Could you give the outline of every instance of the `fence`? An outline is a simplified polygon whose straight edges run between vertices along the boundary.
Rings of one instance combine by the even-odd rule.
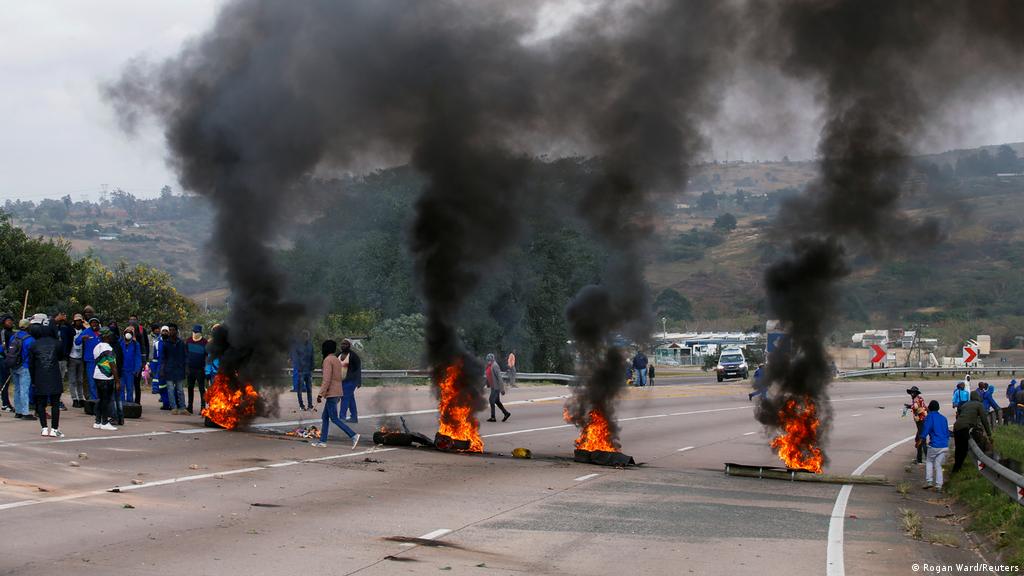
[[[972,376],[980,374],[987,374],[1015,376],[1019,373],[1024,374],[1024,367],[976,367],[972,368],[958,367],[919,368],[907,367],[880,368],[859,370],[840,371],[837,375],[837,379],[882,375],[901,375],[906,378],[908,374],[917,374],[921,375],[930,374],[938,375],[947,374],[952,378],[958,375],[972,374]]]
[[[984,453],[971,438],[969,442],[969,447],[977,462],[980,473],[985,477],[995,486],[1005,493],[1020,505],[1024,505],[1024,476],[1004,466]]]

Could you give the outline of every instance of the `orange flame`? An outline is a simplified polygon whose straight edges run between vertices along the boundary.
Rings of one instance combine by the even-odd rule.
[[[587,418],[587,422],[582,429],[579,437],[575,442],[576,448],[581,450],[615,452],[619,452],[619,450],[612,442],[612,435],[609,423],[603,412],[595,409],[590,411]]]
[[[815,403],[807,396],[801,403],[795,399],[789,399],[779,413],[783,432],[771,441],[771,446],[788,468],[805,470],[821,474],[824,461],[823,453],[818,446],[818,431],[820,424]]]
[[[211,386],[206,391],[206,398],[207,408],[202,411],[202,415],[223,428],[230,429],[236,428],[242,419],[256,416],[259,393],[248,383],[239,383],[225,374],[217,374]]]
[[[482,452],[484,445],[479,433],[479,422],[473,413],[472,406],[460,404],[460,399],[464,399],[466,395],[460,395],[456,387],[458,379],[462,372],[463,364],[461,359],[446,368],[444,376],[438,384],[440,390],[439,399],[439,427],[438,432],[455,440],[470,441],[469,452]]]

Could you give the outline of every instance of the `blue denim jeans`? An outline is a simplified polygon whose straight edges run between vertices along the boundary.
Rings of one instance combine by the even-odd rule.
[[[636,379],[635,377],[634,385],[639,386],[647,386],[647,370],[635,369]]]
[[[348,383],[342,382],[343,394],[340,403],[340,417],[345,420],[346,414],[350,414],[351,421],[358,421],[356,401],[354,394],[357,387],[356,383]]]
[[[14,408],[16,413],[24,415],[29,413],[30,390],[31,384],[31,377],[29,369],[23,366],[13,369],[14,393]]]
[[[313,407],[311,392],[312,388],[312,374],[308,372],[300,372],[293,369],[293,390],[297,393],[299,405]],[[303,399],[303,391],[306,395],[305,405]]]
[[[167,396],[167,403],[172,410],[185,408],[183,394],[183,380],[170,380],[168,379],[166,388]],[[179,404],[179,398],[181,401]]]
[[[331,421],[336,425],[351,438],[355,435],[355,432],[342,421],[338,416],[339,397],[330,397],[325,399],[325,404],[322,414],[322,424],[320,434],[320,442],[326,442]]]

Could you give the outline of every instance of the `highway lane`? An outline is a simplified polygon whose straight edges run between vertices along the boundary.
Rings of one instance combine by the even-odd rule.
[[[4,418],[0,423],[0,438],[8,455],[0,466],[5,482],[0,494],[0,525],[12,551],[0,558],[3,573],[36,573],[43,566],[84,574],[103,573],[125,566],[143,574],[248,572],[255,575],[330,568],[346,573],[380,574],[434,572],[445,567],[468,570],[484,563],[491,573],[531,572],[556,574],[665,573],[712,573],[728,567],[755,567],[766,573],[823,572],[829,519],[839,487],[724,477],[722,462],[776,463],[741,383],[630,389],[619,406],[624,450],[646,464],[633,470],[617,470],[570,463],[575,430],[559,421],[565,387],[522,387],[510,393],[510,422],[482,424],[488,455],[446,455],[422,448],[356,453],[339,443],[322,450],[275,435],[230,432],[162,433],[197,425],[199,419],[155,413],[117,433],[94,434],[80,415],[67,416],[68,443],[38,439],[38,427]],[[906,383],[844,382],[836,385],[830,471],[849,472],[880,448],[912,431],[912,422],[898,418]],[[858,547],[881,548],[848,559],[848,565],[878,570],[912,552],[896,531],[893,488],[856,488],[849,509],[863,520],[847,526],[846,537]],[[375,400],[376,391],[366,390],[364,410],[388,403],[406,412],[430,410],[433,402],[423,388]],[[387,538],[424,536],[443,530],[444,547],[410,546]],[[880,458],[877,471],[902,469],[908,450]],[[410,414],[409,425],[428,433],[434,430],[434,414]],[[533,449],[534,460],[518,460],[505,456],[517,445]],[[918,383],[944,401],[948,382]],[[59,520],[61,543],[54,547],[48,520]],[[356,429],[369,433],[380,420],[364,417]],[[292,419],[286,394],[279,420]],[[115,485],[127,488],[120,495],[104,492]]]

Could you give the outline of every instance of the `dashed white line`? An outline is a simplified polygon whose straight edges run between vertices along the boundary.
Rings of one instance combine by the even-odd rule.
[[[753,435],[757,432],[753,431],[751,431],[743,434],[743,436],[748,436]]]
[[[598,473],[591,473],[593,474],[589,474],[575,478],[574,481],[579,482],[585,481],[599,476],[601,475]]]
[[[433,540],[452,532],[452,529],[438,529],[423,535],[417,539],[424,540]]]
[[[221,471],[160,480],[135,485],[117,486],[111,489],[95,490],[41,499],[36,499],[0,504],[0,510],[6,510],[30,505],[51,503],[77,499],[114,492],[125,492],[166,485],[193,481],[211,478],[217,478],[274,468],[278,468],[303,463],[312,463],[352,457],[373,453],[378,453],[396,450],[396,448],[381,448],[293,461],[286,461],[268,465]]]
[[[852,414],[851,417],[858,417],[863,415],[859,413],[857,414]]]
[[[685,452],[694,449],[694,446],[689,446],[676,450],[679,452]]]

